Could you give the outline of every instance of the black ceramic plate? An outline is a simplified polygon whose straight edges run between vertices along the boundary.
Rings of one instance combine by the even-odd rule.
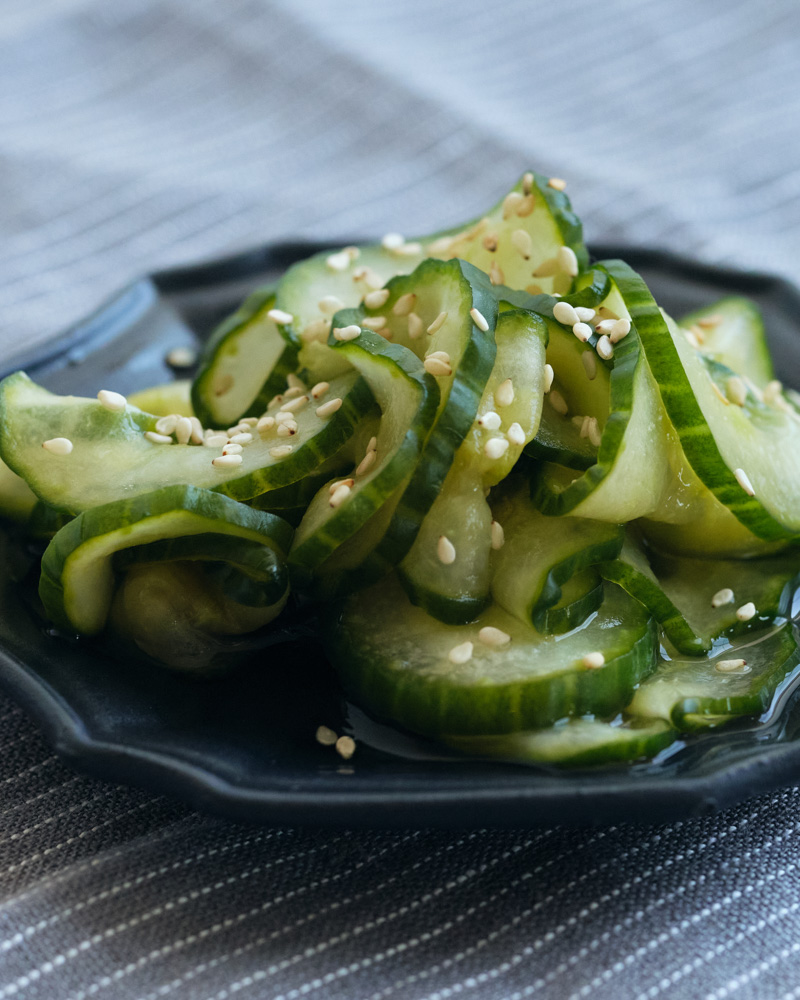
[[[601,823],[635,819],[653,822],[707,812],[800,777],[800,712],[791,694],[773,724],[742,725],[703,736],[654,763],[571,772],[451,758],[427,745],[384,729],[345,705],[317,647],[299,640],[258,652],[234,680],[198,682],[143,665],[128,664],[93,644],[69,643],[49,635],[11,579],[6,558],[0,577],[0,683],[36,717],[57,753],[81,770],[179,797],[208,810],[263,823],[311,823],[323,825],[424,826],[528,825],[559,822]],[[103,385],[126,393],[172,377],[164,356],[174,346],[195,344],[256,284],[273,278],[287,265],[319,247],[287,243],[206,265],[158,274],[133,285],[87,320],[38,353],[5,364],[5,372],[21,367],[56,391],[93,394]],[[787,283],[769,276],[711,268],[655,251],[595,246],[596,257],[623,256],[646,277],[660,303],[678,316],[730,292],[749,295],[763,307],[780,378],[800,386],[800,295]],[[349,763],[314,741],[320,723],[355,731],[360,746]]]

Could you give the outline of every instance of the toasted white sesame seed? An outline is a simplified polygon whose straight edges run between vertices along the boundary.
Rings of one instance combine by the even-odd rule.
[[[700,344],[697,337],[695,335],[691,330],[684,330],[684,336],[687,342],[696,350],[700,349]]]
[[[756,608],[753,602],[749,602],[737,608],[736,616],[739,621],[746,622],[753,618],[756,614]]]
[[[234,435],[230,438],[230,443],[244,446],[252,442],[253,438],[252,434],[248,432],[241,432]]]
[[[381,240],[381,244],[384,249],[392,251],[396,250],[405,244],[405,239],[401,234],[394,232],[386,233]]]
[[[603,667],[605,664],[605,657],[600,651],[595,651],[587,654],[583,657],[582,662],[583,666],[590,669],[597,669]]]
[[[561,271],[574,278],[579,272],[579,267],[576,255],[573,249],[567,246],[563,246],[558,249],[557,260]]]
[[[450,363],[450,356],[448,352],[441,350],[427,352],[425,356],[427,358],[437,358],[446,362],[446,363]]]
[[[587,324],[579,321],[574,324],[572,328],[572,332],[578,340],[584,343],[587,342],[592,335],[593,331],[591,327]]]
[[[432,375],[439,377],[443,377],[452,375],[452,368],[450,364],[442,359],[437,357],[427,357],[423,363],[425,370]]]
[[[193,348],[186,346],[179,346],[169,351],[166,356],[166,363],[175,368],[187,368],[192,366],[196,361],[197,357],[197,353]]]
[[[283,412],[288,412],[295,413],[305,408],[309,401],[309,396],[304,394],[283,403],[281,408]]]
[[[353,276],[354,282],[363,282],[370,290],[377,290],[382,288],[385,283],[384,278],[373,269],[369,267],[360,267],[354,271]]]
[[[721,314],[713,314],[697,320],[697,325],[705,329],[711,329],[719,325],[723,318]]]
[[[739,484],[748,496],[755,496],[755,491],[749,478],[743,469],[738,468],[734,470],[734,476]]]
[[[510,240],[512,245],[525,260],[529,260],[532,253],[533,247],[532,239],[529,233],[523,229],[516,229],[511,234]]]
[[[621,318],[614,321],[608,336],[612,344],[616,344],[627,336],[631,328],[631,321],[627,318]]]
[[[355,481],[352,477],[346,479],[335,481],[329,486],[329,494],[333,495],[337,489],[341,486],[346,486],[351,489],[355,483]]]
[[[356,749],[356,743],[351,737],[346,735],[338,738],[335,744],[335,748],[337,752],[343,759],[348,760],[353,757]]]
[[[67,455],[71,453],[73,449],[73,444],[70,439],[62,437],[45,440],[42,444],[43,449],[55,455]]]
[[[506,452],[509,446],[509,441],[505,438],[496,437],[488,440],[484,446],[484,453],[489,459],[496,460],[501,458]]]
[[[726,394],[729,400],[739,406],[744,406],[747,398],[747,387],[744,381],[741,377],[735,375],[728,378],[726,382]]]
[[[590,350],[582,351],[581,361],[588,379],[590,380],[594,380],[597,374],[597,367],[596,358],[594,352]]]
[[[241,444],[228,442],[223,448],[222,455],[236,454],[242,454],[243,449]]]
[[[311,397],[316,400],[325,394],[329,390],[330,386],[328,382],[323,381],[314,385],[311,390]]]
[[[317,729],[315,736],[316,740],[324,746],[332,746],[336,744],[338,737],[337,733],[328,727],[321,724]]]
[[[594,418],[588,415],[581,417],[573,417],[573,422],[580,420],[580,438],[588,438],[590,421]]]
[[[441,311],[439,314],[428,327],[427,330],[428,335],[434,335],[444,324],[447,320],[448,316],[448,311]]]
[[[350,255],[344,251],[340,251],[329,255],[326,259],[326,264],[328,268],[334,271],[345,271],[351,265],[352,259]]]
[[[525,195],[529,195],[532,191],[534,180],[534,176],[532,172],[527,172],[523,175],[522,182],[522,190]]]
[[[408,335],[411,340],[417,339],[422,335],[424,326],[422,319],[416,314],[416,313],[412,312],[408,314],[407,325],[408,323]]]
[[[562,415],[566,415],[568,412],[568,406],[561,393],[556,390],[551,390],[549,394],[549,400],[552,407],[555,411]]]
[[[505,276],[501,267],[493,260],[490,267],[489,274],[490,280],[493,285],[501,285],[505,284]]]
[[[591,417],[588,427],[588,437],[591,444],[595,447],[600,447],[602,437],[597,419],[595,417]]]
[[[372,330],[376,332],[381,331],[387,324],[386,316],[376,316],[374,317],[363,317],[360,321],[362,327]]]
[[[289,419],[279,423],[277,427],[277,435],[280,437],[287,437],[295,435],[298,431],[298,423],[293,419]]]
[[[356,469],[356,476],[363,476],[371,467],[375,463],[377,456],[375,451],[367,451],[364,457],[361,461]]]
[[[179,444],[188,444],[192,434],[192,427],[191,420],[186,417],[179,417],[176,422],[174,433]]]
[[[331,325],[330,320],[319,319],[311,322],[304,328],[301,334],[301,339],[307,343],[326,340],[330,331]]]
[[[592,321],[596,315],[596,311],[592,308],[577,306],[575,311],[579,320],[587,323]]]
[[[545,259],[533,272],[533,277],[551,277],[559,272],[559,268],[558,261],[556,257]]]
[[[145,439],[154,444],[173,444],[172,437],[152,431],[149,431],[144,434]]]
[[[205,447],[213,448],[224,447],[227,443],[227,435],[223,433],[216,434],[211,434],[206,436],[203,443]]]
[[[120,412],[126,409],[127,404],[127,400],[125,396],[119,393],[109,390],[104,389],[97,392],[97,399],[105,409],[114,412]]]
[[[344,303],[337,297],[332,295],[328,295],[319,300],[318,305],[320,312],[327,316],[331,316],[344,307]]]
[[[342,342],[354,340],[361,334],[361,328],[357,325],[349,325],[345,327],[334,328],[333,333],[335,339]]]
[[[340,397],[335,397],[317,407],[315,411],[317,416],[321,418],[326,418],[332,416],[341,407],[343,402]]]
[[[734,591],[729,588],[723,588],[714,594],[711,600],[712,607],[717,608],[734,602]]]
[[[360,256],[361,252],[358,246],[351,245],[343,248],[342,253],[347,254],[352,261],[357,260]]]
[[[553,315],[557,321],[565,325],[572,327],[580,321],[577,311],[569,302],[559,301],[553,308]]]
[[[497,405],[502,407],[511,405],[514,401],[515,395],[512,378],[507,378],[500,383],[495,393],[495,400]]]
[[[293,446],[288,444],[283,444],[270,449],[269,455],[276,459],[281,459],[291,454],[293,450]]]
[[[242,456],[239,454],[223,454],[212,459],[212,465],[217,468],[224,469],[234,468],[242,464]]]
[[[783,394],[783,384],[778,380],[772,380],[763,388],[763,401],[768,405],[773,405],[781,399]]]
[[[213,391],[215,396],[219,397],[225,395],[233,388],[234,382],[233,376],[229,374],[225,374],[218,377],[213,384]]]
[[[437,545],[437,556],[440,562],[445,565],[450,565],[454,563],[456,559],[456,550],[452,542],[446,536],[442,535],[439,538]]]
[[[289,313],[281,309],[273,308],[268,311],[267,317],[275,323],[281,325],[290,324],[293,320],[294,317]]]
[[[512,191],[503,199],[502,210],[503,218],[506,219],[510,218],[512,214],[515,214],[518,206],[522,201],[524,196],[520,192]]]
[[[503,547],[505,541],[504,530],[501,524],[495,520],[491,520],[491,549],[498,550]]]
[[[454,664],[462,664],[467,662],[472,658],[473,652],[473,643],[468,640],[455,646],[449,651],[448,656],[449,661]]]
[[[598,356],[605,360],[608,360],[612,358],[614,353],[614,348],[609,336],[603,335],[598,340],[595,345]]]
[[[420,255],[423,249],[421,243],[417,242],[405,242],[394,251],[397,255],[410,257]]]
[[[330,496],[329,503],[330,507],[334,508],[338,508],[351,493],[351,487],[344,483],[343,483],[338,486]]]
[[[489,325],[482,313],[476,308],[472,308],[470,311],[470,315],[475,325],[483,332],[488,331]]]
[[[288,422],[295,422],[295,415],[290,411],[282,409],[275,414],[275,420],[279,425]],[[238,430],[239,429],[235,429],[234,433]]]
[[[175,414],[171,414],[158,419],[155,425],[155,430],[159,433],[165,435],[170,435],[174,432],[178,419],[180,419],[179,415]]]
[[[723,660],[715,662],[715,669],[720,672],[727,673],[741,673],[748,672],[746,660],[740,658],[735,659]]]
[[[485,645],[492,647],[499,647],[508,644],[511,640],[511,636],[507,633],[498,628],[490,626],[484,626],[479,630],[478,637],[480,642]]]
[[[367,451],[377,451],[377,436],[372,436],[369,441],[367,447]]]
[[[549,393],[553,384],[554,374],[554,370],[550,364],[544,364],[544,392]]]
[[[689,327],[689,331],[693,334],[697,341],[699,346],[703,345],[705,341],[705,331],[701,327],[696,324],[694,324]]]
[[[610,334],[616,321],[612,319],[601,319],[595,325],[595,332],[599,334]]]
[[[498,238],[496,234],[487,234],[482,241],[482,245],[488,252],[493,253],[497,250],[498,244]]]
[[[370,291],[364,298],[364,303],[367,308],[372,309],[379,308],[385,304],[389,297],[390,293],[388,289],[379,289],[381,290]]]
[[[518,422],[514,422],[508,429],[507,436],[510,443],[516,446],[523,446],[526,442],[526,436],[524,430]]]
[[[202,444],[204,440],[204,429],[200,421],[197,417],[193,416],[189,418],[192,430],[191,431],[191,441],[196,444]]]
[[[488,411],[479,417],[477,422],[479,426],[492,431],[500,429],[502,422],[501,417],[494,411]]]
[[[580,429],[584,427],[588,417],[581,415],[573,415],[571,419],[572,424]]]
[[[561,191],[565,190],[566,186],[566,182],[564,179],[553,177],[548,180],[548,186],[556,190]]]
[[[413,310],[416,300],[416,294],[409,292],[399,297],[392,308],[393,314],[399,317],[406,316]]]
[[[430,256],[435,257],[446,254],[451,250],[454,241],[454,237],[446,236],[438,239],[432,242],[428,245],[427,250]]]

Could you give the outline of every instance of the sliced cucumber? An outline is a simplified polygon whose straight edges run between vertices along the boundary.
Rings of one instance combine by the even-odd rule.
[[[371,589],[349,596],[336,612],[331,612],[325,628],[326,649],[349,694],[368,710],[416,732],[433,735],[497,734],[547,726],[563,718],[591,713],[610,718],[626,704],[638,683],[652,671],[655,661],[656,639],[654,624],[644,609],[623,591],[609,584],[601,610],[581,628],[561,637],[545,637],[495,605],[483,613],[473,625],[446,626],[409,602],[395,578],[389,576]],[[486,626],[511,637],[503,646],[485,645],[479,637]],[[604,665],[596,669],[585,666],[584,657],[593,652],[603,654]],[[464,648],[464,643],[472,643],[471,657],[465,662],[452,662]]]
[[[641,685],[630,704],[630,711],[643,717],[665,719],[682,731],[716,726],[740,716],[758,715],[769,708],[776,690],[789,678],[795,675],[800,661],[800,652],[791,625],[787,624],[727,647],[709,658],[675,659],[662,661],[656,672]]]
[[[172,486],[141,496],[91,508],[66,524],[53,538],[43,556],[39,593],[47,615],[58,627],[85,635],[98,634],[105,625],[114,592],[113,557],[119,550],[164,539],[212,533],[249,540],[268,546],[281,555],[288,551],[292,529],[278,517],[252,509],[229,498],[190,486]]]
[[[122,412],[110,412],[96,400],[51,394],[19,372],[0,383],[0,447],[10,465],[42,500],[57,509],[73,513],[119,499],[146,493],[176,483],[189,483],[243,500],[298,481],[335,455],[354,432],[361,420],[370,415],[375,404],[368,385],[353,372],[336,379],[317,399],[301,393],[291,401],[276,401],[268,412],[275,418],[283,405],[301,406],[292,413],[297,431],[289,437],[282,437],[278,423],[261,433],[250,427],[252,441],[243,447],[240,464],[222,467],[211,463],[221,454],[229,435],[224,431],[216,445],[152,443],[145,435],[157,429],[157,418],[128,405]],[[42,448],[43,441],[64,437],[73,443],[70,454],[54,454]],[[342,405],[332,413],[317,408],[340,398]]]
[[[234,423],[243,416],[260,416],[265,410],[270,399],[283,390],[289,374],[295,372],[300,344],[287,324],[279,324],[270,315],[276,303],[272,287],[258,290],[248,297],[239,309],[216,329],[203,352],[199,370],[192,386],[192,400],[196,414],[204,424],[223,427]]]
[[[399,576],[412,600],[443,621],[454,624],[471,620],[489,603],[492,515],[485,492],[504,478],[516,462],[525,444],[536,434],[541,413],[547,328],[544,320],[532,313],[516,309],[500,313],[496,329],[497,352],[494,367],[483,391],[476,418],[459,449],[452,466],[421,527],[413,546],[399,567]],[[455,552],[454,561],[442,561],[439,545],[445,537]],[[507,449],[499,456],[491,450],[496,447]]]
[[[702,353],[738,373],[745,375],[762,389],[774,378],[774,374],[761,312],[756,304],[746,297],[730,296],[683,317],[680,321],[681,327],[691,332],[698,342]]]
[[[550,406],[546,406],[543,410],[538,432],[535,438],[526,447],[525,452],[529,457],[548,463],[552,463],[580,471],[585,471],[597,463],[597,448],[587,436],[581,437],[581,428],[571,420],[566,420]]]
[[[538,613],[537,618],[537,629],[545,635],[554,634],[558,635],[568,632],[584,623],[590,615],[599,610],[603,600],[604,593],[603,580],[593,568],[579,571],[561,586],[561,598],[556,604]]]
[[[577,573],[604,561],[615,558],[622,546],[624,534],[623,527],[596,520],[569,517],[550,519],[536,510],[529,497],[525,482],[507,488],[493,504],[494,516],[505,532],[505,544],[493,553],[492,597],[508,613],[544,632],[548,626],[547,612],[562,600],[562,586]]]
[[[27,523],[37,503],[37,498],[28,486],[24,479],[11,470],[4,462],[0,461],[0,517],[21,523]]]
[[[150,387],[131,394],[127,397],[130,405],[141,410],[159,417],[175,414],[190,417],[194,415],[191,397],[191,380],[183,379]]]
[[[454,749],[473,757],[483,757],[521,763],[552,764],[583,767],[652,757],[675,741],[677,733],[667,722],[634,720],[625,722],[610,723],[592,719],[573,719],[545,729],[494,736],[446,737],[442,741]]]

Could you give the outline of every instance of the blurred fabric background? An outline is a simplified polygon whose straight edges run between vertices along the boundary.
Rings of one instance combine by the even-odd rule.
[[[0,348],[6,355],[56,334],[141,273],[295,235],[330,238],[430,231],[480,212],[528,166],[564,178],[589,240],[665,246],[697,257],[800,277],[800,7],[795,0],[558,0],[399,0],[0,0]],[[55,760],[21,710],[1,698],[0,720],[0,998],[296,998],[521,998],[787,998],[800,996],[800,881],[796,840],[800,825],[796,790],[762,798],[715,818],[647,829],[624,826],[601,831],[354,833],[251,829],[193,815],[184,806],[73,775]]]

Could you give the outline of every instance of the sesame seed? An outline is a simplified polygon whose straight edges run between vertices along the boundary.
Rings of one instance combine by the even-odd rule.
[[[234,435],[230,438],[230,443],[234,444],[245,445],[251,443],[253,439],[252,433],[246,432],[242,432]]]
[[[719,400],[726,406],[732,405],[726,394],[723,394],[719,387],[716,383],[711,373],[707,371],[707,376],[709,380],[712,390]]]
[[[454,545],[445,535],[439,537],[437,545],[437,556],[440,562],[445,565],[450,565],[454,563],[456,559],[456,551]]]
[[[377,316],[375,317],[363,317],[360,322],[362,327],[369,329],[376,332],[386,326],[387,321],[385,316]]]
[[[364,303],[366,307],[372,309],[379,308],[385,304],[390,295],[389,289],[379,289],[381,290],[370,291],[364,298]]]
[[[196,362],[197,354],[193,348],[186,346],[181,346],[171,349],[167,354],[165,359],[168,365],[175,368],[189,368]]]
[[[492,261],[489,272],[490,282],[494,285],[501,285],[505,284],[505,276],[503,271],[496,261]]]
[[[615,324],[616,320],[610,319],[601,319],[595,325],[595,332],[599,334],[610,334]]]
[[[304,328],[301,334],[301,339],[306,343],[326,340],[330,331],[331,324],[329,320],[319,319],[311,322]]]
[[[589,322],[593,320],[597,312],[592,308],[577,306],[579,307],[575,307],[575,312],[579,320],[585,322]]]
[[[502,213],[503,219],[509,219],[511,215],[516,213],[517,206],[522,202],[524,196],[520,192],[512,191],[503,198],[502,209]]]
[[[595,417],[591,417],[588,427],[588,437],[590,442],[594,447],[599,448],[601,443],[602,438],[597,419]]]
[[[276,459],[281,459],[289,455],[293,450],[293,446],[288,444],[283,444],[270,449],[269,455]]]
[[[343,759],[348,760],[354,755],[356,748],[356,742],[349,736],[340,736],[335,743],[335,748],[337,752]]]
[[[334,491],[330,496],[329,503],[330,507],[334,508],[338,508],[351,493],[351,487],[342,482]]]
[[[289,398],[289,394],[301,394],[306,392],[306,387],[304,382],[294,373],[287,374],[287,398]],[[255,422],[255,418],[249,417],[241,418],[240,423],[250,423],[254,426]]]
[[[277,427],[277,435],[280,437],[287,437],[292,436],[298,432],[298,425],[294,419],[289,419],[279,423]]]
[[[490,626],[484,626],[479,631],[478,635],[479,641],[485,645],[492,647],[499,647],[508,644],[511,640],[511,636],[507,633],[498,628]]]
[[[200,421],[197,417],[193,416],[189,418],[192,430],[191,431],[191,438],[192,442],[199,445],[203,443],[204,437],[204,430]]]
[[[566,187],[566,181],[563,179],[554,177],[549,179],[547,183],[549,187],[555,190],[560,191],[564,191]]]
[[[405,241],[404,237],[401,234],[394,232],[386,233],[381,240],[381,246],[386,250],[391,251],[395,251],[404,245]]]
[[[343,402],[340,397],[336,397],[315,408],[316,415],[321,418],[326,418],[331,416],[338,411]]]
[[[510,240],[512,245],[525,260],[529,260],[532,253],[533,247],[532,239],[529,233],[523,229],[516,229],[511,234]]]
[[[410,312],[407,321],[409,339],[417,339],[422,335],[424,325],[422,320],[415,312]]]
[[[489,325],[482,313],[476,308],[472,308],[470,311],[470,315],[475,325],[483,332],[488,331]]]
[[[452,375],[452,368],[450,364],[442,359],[437,357],[427,357],[423,363],[425,370],[432,375],[439,377],[443,377]]]
[[[572,277],[578,276],[579,268],[577,257],[573,249],[567,246],[563,246],[558,249],[557,260],[561,271]]]
[[[756,608],[753,602],[749,602],[737,608],[736,616],[739,621],[744,622],[751,620],[756,614]]]
[[[684,336],[687,342],[696,350],[699,350],[700,344],[697,338],[691,330],[684,330]]]
[[[498,550],[502,548],[505,541],[504,530],[501,524],[495,520],[491,520],[491,548],[494,550]]]
[[[609,334],[609,338],[614,345],[626,337],[630,331],[631,327],[631,321],[627,318],[621,318],[614,321]]]
[[[370,267],[361,267],[354,271],[353,276],[354,283],[363,281],[366,286],[372,290],[377,290],[382,288],[385,283],[383,277]]]
[[[426,354],[426,358],[438,358],[446,362],[446,363],[450,363],[450,356],[448,352],[441,350],[431,351]]]
[[[738,483],[748,496],[755,496],[755,491],[749,478],[743,469],[738,468],[734,470],[734,475]]]
[[[361,327],[355,324],[346,326],[347,327],[334,328],[333,333],[335,339],[342,342],[350,341],[355,339],[361,334]]]
[[[525,195],[529,195],[532,191],[534,180],[534,176],[532,172],[527,172],[523,175],[522,182],[522,190]]]
[[[694,324],[689,327],[689,331],[693,334],[697,341],[699,346],[703,345],[705,341],[705,334],[704,329],[695,324]]]
[[[768,405],[774,405],[782,398],[783,390],[783,384],[778,380],[772,380],[764,387],[763,394],[763,401]]]
[[[73,444],[70,439],[62,437],[45,440],[42,444],[43,449],[55,455],[67,455],[71,453],[73,449]]]
[[[429,255],[434,257],[448,253],[451,249],[454,241],[453,237],[445,236],[438,239],[430,243],[427,248]]]
[[[518,205],[516,209],[516,216],[523,218],[528,217],[534,211],[536,203],[535,197],[533,193],[528,193]]]
[[[576,338],[583,343],[587,342],[592,335],[593,331],[590,325],[579,321],[572,326],[572,331]]]
[[[315,736],[317,742],[324,746],[332,746],[336,744],[338,737],[337,733],[328,727],[323,725],[322,725],[317,728]]]
[[[496,234],[490,234],[483,236],[482,245],[488,252],[493,253],[497,250],[498,244],[498,238]]]
[[[356,476],[363,476],[371,467],[375,463],[377,456],[375,451],[367,451],[364,457],[361,461],[356,469]]]
[[[559,270],[558,259],[554,257],[544,260],[533,272],[533,277],[553,277]]]
[[[126,409],[127,404],[127,400],[125,396],[119,393],[109,390],[100,390],[97,394],[97,398],[103,407],[108,410],[114,412],[120,412]]]
[[[341,272],[346,270],[351,265],[352,259],[350,255],[343,251],[329,255],[326,259],[326,266],[331,270]]]
[[[734,602],[734,591],[729,588],[723,588],[714,594],[711,600],[712,607],[717,608]]]
[[[304,394],[283,403],[281,408],[283,412],[289,412],[294,413],[304,408],[309,403],[309,396]]]
[[[715,662],[715,669],[720,672],[727,673],[743,673],[748,672],[746,660],[738,658],[737,659],[723,660]]]
[[[512,378],[507,378],[500,383],[495,393],[495,400],[497,405],[502,407],[510,405],[514,402],[515,394]]]
[[[332,295],[328,295],[319,300],[318,305],[320,312],[327,316],[331,316],[344,307],[344,303],[337,297]]]
[[[406,316],[413,310],[416,300],[416,293],[406,293],[398,298],[392,309],[393,314],[399,317]]]
[[[595,651],[587,654],[583,657],[582,662],[583,666],[589,669],[597,669],[603,667],[605,664],[605,657],[601,652]]]
[[[501,458],[506,452],[509,446],[509,441],[505,438],[496,437],[488,440],[484,447],[484,453],[489,459],[496,460]]]
[[[267,317],[275,323],[281,325],[286,325],[292,323],[294,317],[289,313],[277,308],[268,310]]]
[[[571,419],[572,424],[580,429],[583,428],[585,422],[588,418],[584,416],[580,415],[574,415]]]
[[[352,478],[346,478],[348,479],[338,480],[333,482],[329,487],[329,494],[332,495],[340,486],[344,485],[350,488],[355,484],[355,480]]]
[[[580,319],[575,308],[569,302],[559,301],[553,308],[553,315],[558,322],[571,327],[580,321]]]
[[[441,311],[439,314],[428,327],[427,330],[428,335],[434,335],[445,323],[448,317],[448,311]]]
[[[455,646],[449,651],[448,656],[449,661],[454,664],[462,664],[467,662],[472,658],[473,652],[473,643],[468,640]]]
[[[212,466],[221,469],[228,469],[238,467],[242,462],[242,456],[239,454],[223,454],[212,459]]]
[[[554,370],[550,364],[545,364],[543,369],[544,375],[544,394],[550,393],[554,378]]]
[[[500,429],[502,422],[501,417],[495,411],[487,411],[486,413],[480,416],[477,422],[479,426],[492,431]]]
[[[290,411],[282,409],[277,412],[275,416],[275,421],[279,424],[290,422],[295,422],[294,414]],[[239,429],[234,429],[233,433],[234,433]]]
[[[726,382],[726,394],[729,400],[739,406],[744,406],[747,398],[747,386],[742,378],[734,375],[728,378]]]
[[[154,444],[172,444],[173,442],[170,436],[158,433],[154,431],[147,431],[144,435],[145,439]]]
[[[224,447],[227,443],[227,435],[220,433],[218,434],[211,434],[205,437],[203,444],[207,447],[212,448]]]
[[[369,441],[367,447],[367,451],[377,451],[377,436],[372,436]]]
[[[243,449],[241,444],[237,443],[228,442],[223,448],[222,455],[236,454],[242,454]]]
[[[407,256],[409,257],[418,255],[422,253],[422,244],[418,242],[406,242],[394,252],[401,256]]]
[[[723,318],[721,314],[714,314],[702,318],[697,321],[697,325],[704,329],[711,329],[719,325]]]
[[[179,417],[176,422],[174,433],[179,444],[188,444],[192,434],[192,427],[191,420],[186,417]]]
[[[155,430],[159,433],[165,435],[172,435],[180,415],[175,414],[171,414],[158,419],[155,425]]]
[[[568,412],[568,406],[561,393],[556,390],[551,390],[549,394],[549,400],[552,407],[555,411],[562,415],[566,415]]]
[[[573,418],[573,423],[576,419],[580,421],[580,438],[588,438],[589,428],[590,423],[593,418],[587,415],[580,418]]]
[[[316,400],[325,394],[329,390],[330,386],[328,382],[323,381],[314,385],[311,390],[311,397]]]
[[[351,245],[343,248],[342,253],[347,254],[352,261],[357,260],[360,256],[361,252],[359,247]]]
[[[597,374],[597,366],[595,354],[590,350],[585,350],[581,356],[581,361],[585,371],[586,375],[589,380],[594,380]]]
[[[526,442],[526,436],[524,430],[518,422],[512,423],[507,432],[507,436],[510,443],[516,446],[523,446]]]
[[[598,356],[605,360],[609,360],[613,357],[614,351],[613,345],[609,337],[603,334],[598,340],[595,345]]]
[[[234,382],[233,376],[229,374],[224,374],[216,379],[212,388],[215,396],[219,397],[225,395],[233,388]]]

